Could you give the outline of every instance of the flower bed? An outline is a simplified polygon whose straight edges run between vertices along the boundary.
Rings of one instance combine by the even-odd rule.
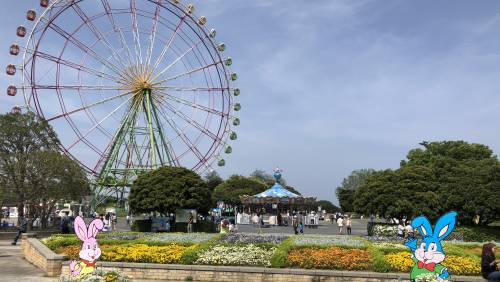
[[[270,266],[270,259],[274,251],[274,248],[267,248],[251,244],[246,245],[235,245],[231,246],[225,245],[216,245],[199,253],[198,258],[195,262],[195,264],[222,265],[254,266]]]
[[[330,246],[338,246],[356,248],[364,248],[366,247],[364,242],[361,238],[357,237],[346,236],[336,235],[302,235],[294,238],[293,245],[298,246],[321,246],[325,247]]]
[[[481,273],[480,260],[471,257],[467,257],[452,255],[447,255],[445,260],[443,263],[447,268],[450,274],[455,275],[478,275]],[[409,272],[414,265],[415,264],[411,258],[411,253],[407,252],[398,252],[386,255],[385,254],[385,258],[393,270],[401,272]]]
[[[217,265],[291,267],[345,270],[373,270],[379,272],[395,271],[408,273],[414,264],[409,250],[400,240],[396,242],[372,242],[357,236],[323,235],[301,235],[297,236],[278,234],[227,234],[223,236],[203,233],[129,233],[105,233],[98,238],[102,252],[101,261],[132,262],[196,264]],[[482,243],[452,242],[442,243],[447,256],[444,264],[452,275],[480,275],[480,255]],[[73,235],[55,235],[42,240],[49,248],[60,254],[66,254],[72,259],[78,259],[81,242]]]
[[[387,225],[375,224],[373,227],[373,236],[383,236],[392,237],[397,235],[397,226],[395,225]]]
[[[303,268],[331,269],[344,270],[366,270],[371,268],[372,259],[369,252],[365,250],[355,249],[346,249],[338,247],[330,247],[328,248],[300,248],[291,250],[288,256],[288,260],[291,266],[297,266]]]
[[[133,262],[156,263],[168,264],[175,263],[179,263],[180,260],[185,251],[193,249],[197,245],[193,245],[188,247],[172,243],[172,244],[165,246],[150,246],[142,244],[137,244],[126,246],[118,246],[104,245],[100,246],[102,254],[99,260],[113,262]],[[69,246],[57,248],[55,252],[59,254],[66,254],[72,259],[78,259],[81,246]]]
[[[279,244],[289,237],[281,234],[278,235],[274,234],[265,234],[243,233],[232,233],[234,234],[229,234],[222,236],[219,240],[220,242],[231,243],[250,243],[254,244],[259,243],[266,243]]]
[[[103,261],[120,262],[133,262],[156,263],[166,264],[177,263],[179,262],[184,252],[195,247],[195,245],[188,247],[182,245],[174,244],[166,246],[150,246],[142,244],[136,244],[138,245],[122,246],[118,246],[103,250],[101,258]]]
[[[162,242],[185,243],[183,244],[190,243],[201,243],[212,239],[217,237],[218,235],[211,234],[207,233],[151,233],[143,237],[147,242]]]

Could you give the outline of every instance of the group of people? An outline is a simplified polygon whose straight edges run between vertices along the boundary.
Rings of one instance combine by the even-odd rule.
[[[346,227],[346,231],[347,235],[351,235],[352,231],[352,221],[350,216],[339,215],[336,219],[335,222],[336,222],[339,229],[338,235],[342,235],[343,233],[344,226]]]

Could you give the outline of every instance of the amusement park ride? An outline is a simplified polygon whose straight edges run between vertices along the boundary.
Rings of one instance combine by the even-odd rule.
[[[91,176],[96,207],[106,197],[123,195],[138,175],[162,166],[184,166],[200,173],[210,169],[212,165],[225,166],[223,155],[233,152],[228,140],[237,140],[237,134],[231,129],[241,123],[235,114],[242,106],[234,101],[241,91],[231,85],[238,77],[229,70],[233,60],[223,55],[227,45],[216,41],[216,29],[206,29],[207,20],[204,16],[196,17],[194,4],[184,4],[176,0],[39,0],[41,11],[28,10],[24,24],[17,27],[16,35],[26,43],[10,45],[10,55],[20,58],[20,64],[9,64],[5,70],[12,80],[6,91],[9,96],[23,93],[26,108],[48,122],[59,134],[61,151],[77,161]]]

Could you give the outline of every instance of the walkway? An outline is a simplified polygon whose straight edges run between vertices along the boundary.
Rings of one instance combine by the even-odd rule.
[[[20,243],[15,246],[10,245],[11,241],[0,240],[0,268],[1,270],[0,281],[15,281],[32,282],[38,281],[42,282],[49,281],[54,281],[54,278],[44,277],[45,273],[22,258]]]
[[[258,226],[248,225],[238,225],[238,231],[244,233],[274,233],[293,234],[293,229],[291,226],[287,227],[273,226],[266,228],[259,228]],[[304,231],[305,234],[336,235],[338,234],[338,227],[336,223],[326,222],[314,229],[310,228],[305,228]],[[367,228],[368,220],[364,219],[352,219],[352,235],[365,236],[367,235]],[[346,235],[346,230],[344,226],[343,234]]]

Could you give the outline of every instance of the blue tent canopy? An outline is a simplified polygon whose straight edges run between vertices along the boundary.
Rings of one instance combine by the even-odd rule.
[[[267,190],[263,192],[253,196],[253,197],[260,198],[270,197],[279,198],[296,198],[300,197],[300,196],[287,190],[281,185],[279,183],[275,183],[272,187]]]

